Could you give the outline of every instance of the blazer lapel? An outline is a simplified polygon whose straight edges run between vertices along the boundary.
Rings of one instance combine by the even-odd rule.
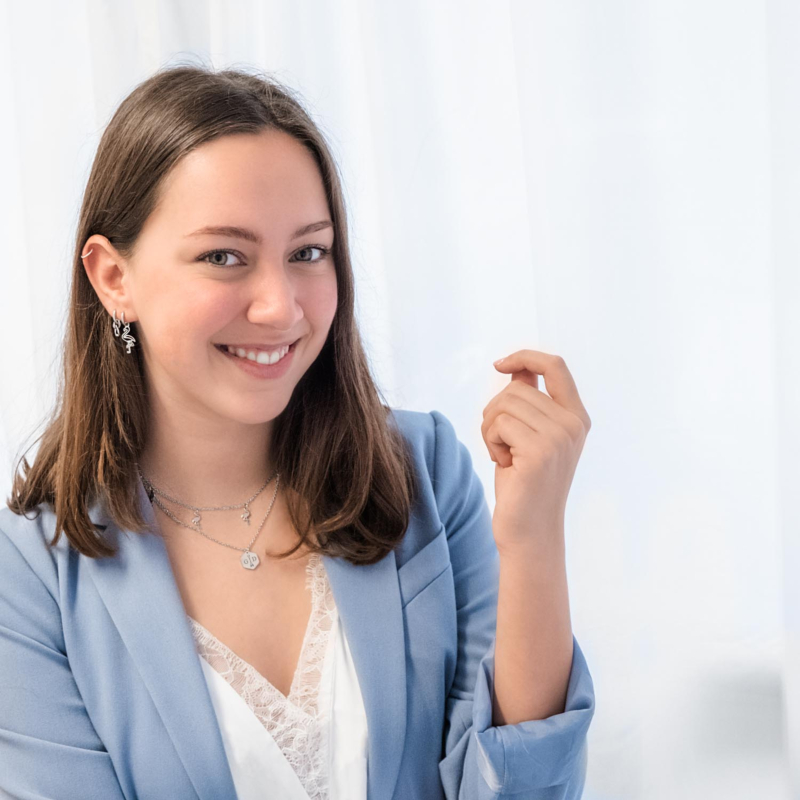
[[[356,566],[341,558],[322,557],[356,670],[367,719],[368,737],[368,797],[372,800],[391,800],[399,773],[405,739],[407,718],[407,698],[404,619],[394,550],[374,564]]]
[[[88,567],[100,595],[130,654],[136,665],[198,798],[205,800],[237,796],[216,716],[177,585],[162,538],[154,534],[121,530],[94,505],[88,514],[94,523],[105,524],[107,539],[120,548],[115,559],[88,559]],[[154,512],[140,477],[137,484],[140,507],[148,523],[157,528]],[[162,752],[158,759],[162,761],[171,756]]]
[[[213,705],[163,539],[155,534],[120,530],[95,503],[88,513],[95,524],[106,526],[106,538],[120,548],[117,559],[88,559],[88,566],[99,593],[134,660],[198,798],[205,800],[235,796],[235,789]],[[341,558],[322,557],[358,677],[368,723],[368,793],[371,800],[391,800],[399,773],[406,731],[407,711],[404,619],[394,550],[374,564],[356,566]],[[157,530],[154,512],[141,479],[136,480],[141,511],[149,524]]]

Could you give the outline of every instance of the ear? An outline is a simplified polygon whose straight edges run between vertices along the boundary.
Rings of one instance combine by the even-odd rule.
[[[132,322],[136,320],[135,310],[126,286],[126,280],[129,270],[129,264],[118,252],[105,236],[94,234],[87,240],[81,252],[81,259],[88,278],[109,315],[116,309],[118,319],[125,311],[125,322]]]

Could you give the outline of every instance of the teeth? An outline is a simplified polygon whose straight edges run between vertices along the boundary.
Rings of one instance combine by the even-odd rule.
[[[247,351],[242,348],[234,348],[231,346],[226,346],[227,351],[235,356],[253,361],[260,364],[274,364],[284,357],[291,346],[286,346],[277,351],[271,353],[264,351],[257,351],[253,350]]]

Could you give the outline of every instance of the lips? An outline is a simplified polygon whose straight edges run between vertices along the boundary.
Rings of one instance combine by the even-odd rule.
[[[298,342],[299,340],[287,341],[272,344],[270,343],[250,343],[244,344],[222,343],[214,343],[214,346],[219,347],[224,347],[229,346],[236,349],[240,348],[248,351],[253,350],[260,351],[273,352],[287,346],[292,346]]]
[[[229,352],[224,345],[215,345],[222,355],[246,373],[256,378],[268,379],[281,377],[288,371],[292,362],[297,343],[293,343],[288,349],[285,355],[273,364],[260,364],[256,361],[240,357]]]
[[[230,355],[227,348],[231,347],[236,350],[241,349],[248,353],[254,350],[257,354],[262,352],[273,353],[281,350],[287,345],[271,346],[267,348],[262,345],[257,346],[253,345],[230,345],[213,343],[215,348],[221,352]],[[288,352],[294,351],[299,339],[288,345]]]
[[[224,355],[234,358],[252,363],[259,363],[246,357],[250,352],[255,352],[257,358],[264,354],[268,354],[271,358],[276,353],[281,354],[277,364],[284,360],[289,354],[293,353],[300,339],[296,341],[288,346],[284,345],[277,349],[265,350],[251,346],[245,347],[238,345],[232,345],[218,344],[214,343],[214,347]],[[240,356],[237,351],[244,351],[245,356]],[[265,364],[259,364],[262,366],[268,366]]]

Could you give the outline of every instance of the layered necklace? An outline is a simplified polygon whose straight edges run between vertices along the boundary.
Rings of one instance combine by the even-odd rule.
[[[150,502],[159,508],[174,521],[180,525],[194,531],[219,544],[242,552],[240,562],[245,569],[253,570],[257,568],[260,562],[259,556],[250,549],[261,531],[272,509],[279,487],[279,475],[276,470],[255,494],[242,503],[232,505],[201,507],[188,504],[168,494],[155,486],[150,480],[145,477],[137,462],[136,467],[148,495]],[[202,528],[202,519],[201,512],[208,511],[218,511],[244,508],[244,512],[240,515],[245,524],[250,525],[251,514],[249,506],[263,491],[273,478],[276,479],[274,493],[268,509],[255,534],[247,547],[243,548],[220,541],[209,535]],[[180,506],[191,510],[194,515],[189,525],[176,517],[163,503],[158,497],[163,498]]]

